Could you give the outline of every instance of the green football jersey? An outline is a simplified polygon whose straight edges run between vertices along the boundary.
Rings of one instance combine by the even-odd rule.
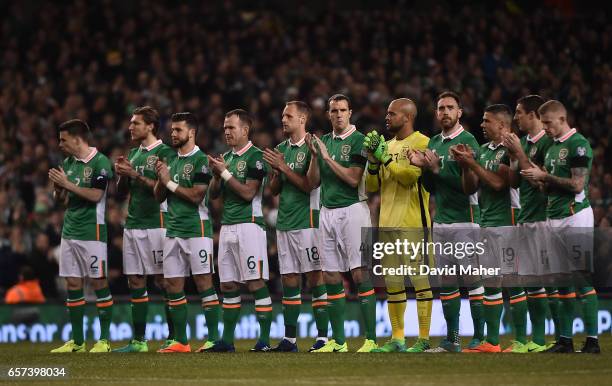
[[[113,175],[111,161],[95,148],[91,148],[91,154],[84,159],[78,159],[73,156],[66,158],[63,162],[63,169],[68,179],[79,187],[90,188],[98,188],[104,190],[104,194],[99,202],[95,203],[78,196],[72,192],[68,192],[68,204],[64,216],[64,223],[62,233],[64,239],[107,242],[107,231],[105,222],[106,202],[106,185]]]
[[[556,139],[546,154],[544,164],[547,171],[552,175],[564,178],[571,178],[571,168],[588,168],[588,174],[585,180],[585,187],[580,193],[574,194],[568,191],[560,189],[550,188],[548,192],[548,203],[546,211],[548,218],[557,219],[568,217],[590,206],[588,198],[588,193],[589,177],[591,169],[593,156],[590,144],[586,138],[581,134],[576,132],[573,128],[570,132],[558,139]]]
[[[431,179],[434,185],[434,195],[436,206],[436,212],[434,218],[434,222],[443,224],[458,223],[478,223],[478,207],[477,202],[477,198],[472,198],[463,192],[461,180],[461,168],[454,159],[449,149],[453,146],[460,144],[465,144],[470,146],[474,151],[476,160],[478,157],[479,145],[473,135],[461,127],[457,131],[446,137],[441,133],[431,138],[428,147],[440,157],[440,169],[438,174],[428,173],[425,178]]]
[[[309,228],[318,228],[320,203],[319,202],[319,188],[313,189],[310,193],[306,193],[293,184],[286,178],[285,174],[281,174],[281,181],[282,183],[276,228],[283,231],[294,230]],[[300,175],[306,175],[311,159],[311,155],[304,138],[294,145],[289,138],[275,148],[283,154],[286,164],[296,173]]]
[[[209,216],[208,199],[208,194],[198,205],[179,197],[168,190],[167,202],[168,208],[168,216],[166,236],[169,237],[190,238],[197,237],[213,237],[212,224]],[[184,155],[178,154],[172,159],[168,165],[171,179],[181,187],[191,188],[197,185],[207,185],[211,178],[207,156],[196,145],[190,153]]]
[[[237,152],[232,151],[226,152],[223,156],[228,170],[239,182],[244,183],[248,180],[257,180],[262,181],[259,189],[254,198],[250,201],[246,201],[230,188],[225,185],[224,181],[221,182],[221,188],[224,205],[223,213],[221,223],[225,225],[254,222],[265,228],[262,209],[262,199],[265,182],[266,168],[263,158],[263,152],[249,141],[243,148]]]
[[[152,189],[130,178],[129,183],[130,198],[128,208],[128,213],[125,225],[125,229],[147,229],[162,228],[165,226],[166,208],[162,208],[155,198]],[[128,159],[137,173],[149,179],[156,180],[157,178],[155,167],[157,160],[161,160],[168,164],[176,157],[176,151],[159,140],[147,147],[132,148],[128,155]]]
[[[509,226],[513,225],[513,212],[510,188],[497,191],[486,185],[481,183],[479,194],[479,204],[481,211],[480,226],[485,227]],[[509,156],[506,148],[500,144],[496,145],[490,142],[481,146],[478,161],[481,166],[487,170],[497,172],[501,164],[509,165]]]
[[[527,223],[545,221],[546,217],[547,196],[518,174],[520,181],[519,187],[520,197],[520,204],[521,210],[518,219],[518,223]],[[543,129],[533,138],[528,135],[521,138],[521,146],[530,161],[540,166],[544,165],[544,158],[548,149],[553,143],[552,139],[545,134]]]
[[[320,167],[321,205],[327,208],[338,208],[347,207],[351,205],[367,199],[365,188],[365,178],[363,175],[357,188],[354,188],[342,181],[319,155],[318,159]],[[365,169],[367,161],[367,152],[363,147],[364,135],[357,130],[352,124],[344,134],[337,136],[332,132],[324,135],[321,139],[326,146],[331,158],[344,167],[360,167]]]

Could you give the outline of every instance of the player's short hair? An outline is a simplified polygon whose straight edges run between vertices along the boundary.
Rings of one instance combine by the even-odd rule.
[[[171,122],[186,122],[187,127],[191,129],[194,129],[197,134],[198,128],[198,121],[196,116],[190,112],[178,112],[180,113],[176,113],[171,116]]]
[[[251,128],[253,123],[253,119],[252,118],[248,112],[242,109],[235,109],[230,111],[225,114],[225,118],[228,118],[234,115],[238,117],[239,121],[248,128],[250,129]]]
[[[437,96],[436,103],[437,104],[441,99],[446,98],[453,98],[456,102],[460,110],[461,109],[462,109],[461,101],[459,95],[456,93],[452,91],[445,91],[443,92]]]
[[[521,104],[524,110],[527,114],[533,112],[539,120],[539,115],[538,110],[545,102],[544,98],[538,95],[528,95],[523,97],[522,97],[517,100],[517,104]]]
[[[285,106],[295,106],[299,113],[305,114],[307,121],[311,113],[311,110],[309,106],[305,102],[296,100],[292,100],[294,101],[288,101]]]
[[[143,107],[138,107],[133,111],[133,115],[138,115],[142,116],[143,120],[147,125],[152,124],[153,126],[153,134],[156,136],[159,128],[159,115],[158,111],[150,106],[141,106]]]
[[[564,114],[568,113],[567,112],[565,107],[560,101],[556,100],[550,100],[542,104],[538,109],[539,116],[550,112],[560,112]]]
[[[60,124],[58,129],[58,133],[64,131],[68,132],[70,135],[79,137],[88,143],[91,137],[91,133],[90,129],[88,125],[85,121],[78,119],[73,119],[67,121]]]
[[[328,100],[328,110],[331,103],[334,102],[342,101],[343,100],[347,102],[348,108],[350,111],[351,107],[351,102],[348,96],[347,96],[343,94],[333,94]]]
[[[490,105],[485,108],[485,112],[489,112],[498,115],[500,115],[505,122],[509,125],[511,124],[512,120],[512,111],[509,106],[508,106],[504,104],[492,104],[494,105]]]

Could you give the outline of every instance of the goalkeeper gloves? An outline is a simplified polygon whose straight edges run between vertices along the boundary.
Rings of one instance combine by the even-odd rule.
[[[374,130],[370,132],[366,135],[366,136],[363,143],[363,147],[369,152],[373,153],[376,149],[378,146],[380,142],[379,134]]]
[[[378,161],[385,165],[387,165],[389,161],[390,161],[392,157],[388,153],[388,146],[385,140],[383,135],[380,135],[378,142],[379,142],[377,148],[374,150],[373,155]]]

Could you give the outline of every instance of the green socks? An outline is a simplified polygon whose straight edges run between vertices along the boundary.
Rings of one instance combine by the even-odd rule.
[[[283,299],[282,299],[284,323],[285,327],[285,338],[296,338],[297,330],[297,323],[300,312],[301,304],[301,292],[300,287],[283,287]]]
[[[68,294],[66,302],[66,306],[68,307],[70,321],[72,326],[72,338],[77,345],[81,345],[84,343],[83,322],[85,303],[83,288],[79,290],[68,290]]]
[[[447,340],[453,343],[459,343],[459,323],[461,299],[459,288],[455,287],[445,287],[440,289],[439,297],[441,301],[443,309],[443,313],[447,326]]]
[[[184,291],[177,293],[168,293],[170,315],[174,326],[174,339],[182,344],[187,344],[186,325],[187,327],[187,302]]]
[[[526,345],[527,341],[526,333],[527,325],[527,299],[525,291],[520,287],[515,288],[509,288],[508,291],[510,295],[510,310],[512,317],[512,321],[515,332],[515,340]]]
[[[218,340],[219,336],[218,327],[220,315],[220,305],[217,294],[214,287],[210,287],[199,294],[201,299],[201,302],[206,321],[206,323],[208,330],[208,336],[207,340],[213,342]]]
[[[503,308],[503,301],[502,290],[499,288],[485,288],[483,305],[484,307],[484,313],[487,329],[487,334],[486,341],[493,345],[499,345],[499,329],[501,316]]]
[[[323,284],[312,288],[312,307],[319,338],[327,338],[328,332],[329,317],[328,312],[328,304],[327,290],[326,286]]]
[[[371,340],[376,341],[376,296],[372,284],[369,280],[358,285],[358,293],[361,311],[364,320],[365,328],[365,338]]]
[[[331,323],[333,338],[337,344],[343,345],[346,341],[344,328],[345,308],[345,304],[346,302],[344,288],[342,283],[336,284],[327,284],[327,297],[329,301],[328,310],[329,316]]]
[[[573,287],[565,287],[559,288],[560,308],[559,316],[560,326],[560,337],[571,338],[573,337],[573,322],[575,314],[575,299],[576,295]]]
[[[272,302],[269,293],[268,287],[264,283],[264,286],[253,293],[255,298],[255,309],[260,328],[260,332],[259,341],[269,345],[270,341],[269,337],[270,335],[270,330],[272,319]]]
[[[539,345],[545,345],[545,333],[546,311],[548,301],[546,292],[544,288],[529,288],[527,291],[527,304],[530,318],[532,325],[532,341]]]
[[[553,287],[547,287],[546,289],[548,300],[548,304],[552,320],[553,320],[554,326],[555,341],[559,341],[560,337],[560,320],[559,316],[560,310],[560,301],[559,296],[558,289]]]
[[[134,329],[134,339],[140,341],[144,341],[145,339],[146,321],[148,309],[148,296],[146,288],[136,288],[131,290],[131,307],[132,321]]]
[[[598,334],[598,300],[596,290],[592,287],[584,287],[579,289],[579,293],[580,299],[582,306],[583,318],[585,326],[585,331],[587,336],[597,338]]]
[[[111,323],[113,308],[113,300],[112,296],[108,287],[95,291],[96,297],[97,297],[96,304],[99,316],[100,328],[100,340],[108,340],[109,338],[110,323]]]
[[[473,323],[474,333],[473,338],[481,341],[484,340],[484,327],[485,323],[483,302],[484,296],[484,289],[481,285],[480,287],[471,288],[469,291],[469,300],[470,306],[471,316]]]
[[[223,342],[230,344],[234,343],[235,328],[240,314],[241,301],[240,292],[238,291],[232,291],[228,292],[223,292],[223,317],[224,327],[222,337]]]

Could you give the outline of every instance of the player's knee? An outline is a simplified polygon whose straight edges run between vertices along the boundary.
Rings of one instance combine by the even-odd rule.
[[[131,289],[135,289],[142,288],[146,285],[146,280],[144,276],[142,275],[130,275],[128,278],[128,284],[130,288]]]
[[[183,278],[169,278],[167,279],[166,280],[166,291],[169,293],[177,293],[183,291]]]
[[[255,279],[257,280],[252,280],[247,282],[247,289],[251,292],[257,291],[265,286],[265,282],[261,279]]]
[[[201,275],[194,275],[193,278],[196,285],[198,291],[201,292],[210,288],[213,284],[212,280],[212,276],[209,274],[203,274]]]
[[[80,278],[66,277],[66,282],[67,290],[74,291],[82,289],[83,287],[82,279]]]
[[[298,274],[290,273],[292,274],[288,274],[282,275],[281,279],[283,287],[298,287],[300,284],[300,275]]]
[[[352,269],[351,273],[353,280],[357,285],[367,281],[368,279],[369,281],[369,276],[365,270],[361,268],[357,268],[353,270]]]
[[[106,278],[98,278],[96,279],[91,279],[91,286],[92,286],[94,290],[99,290],[108,287],[108,282]]]
[[[306,280],[309,287],[312,288],[319,286],[323,284],[324,284],[323,276],[321,271],[311,271],[306,274]]]
[[[234,282],[222,282],[220,285],[221,291],[224,292],[228,292],[237,291],[239,288],[238,284]]]
[[[339,272],[323,272],[323,274],[324,280],[326,284],[338,284],[342,282],[342,278]]]
[[[166,289],[166,283],[163,277],[163,275],[155,275],[154,278],[154,283],[157,288],[164,290]]]

